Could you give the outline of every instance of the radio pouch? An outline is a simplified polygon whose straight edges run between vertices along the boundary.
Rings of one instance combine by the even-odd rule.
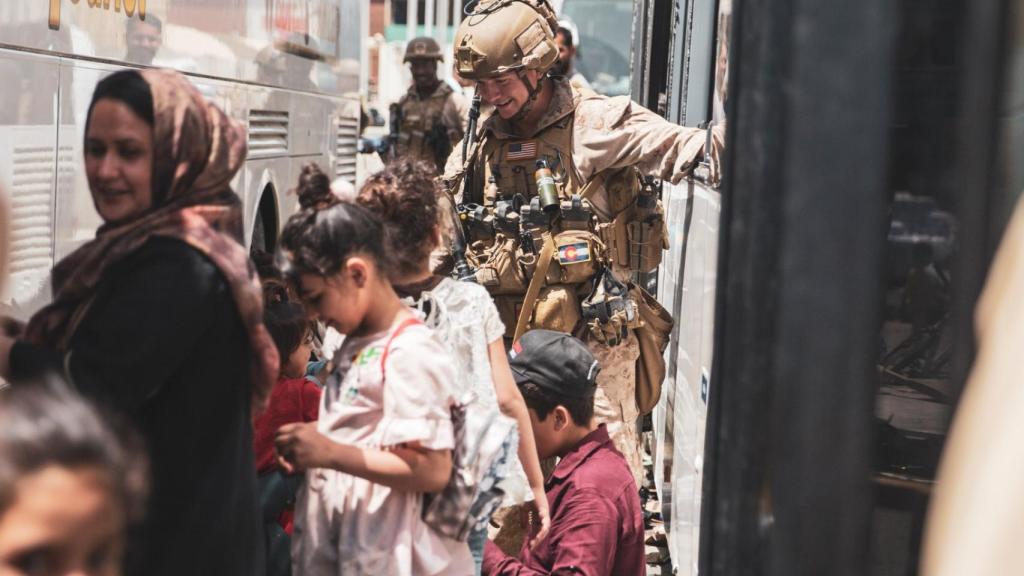
[[[645,273],[655,270],[661,263],[663,251],[668,248],[668,235],[662,206],[660,201],[655,195],[642,195],[637,198],[637,202],[633,217],[626,227],[628,242],[629,258],[628,263],[630,270]]]

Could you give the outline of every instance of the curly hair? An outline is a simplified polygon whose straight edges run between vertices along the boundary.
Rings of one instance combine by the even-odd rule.
[[[301,209],[324,209],[337,202],[330,188],[330,179],[314,161],[304,165],[300,174],[297,187],[291,190],[297,197]]]
[[[438,200],[443,191],[433,176],[433,167],[423,162],[404,159],[392,162],[382,170],[370,176],[363,185],[356,199],[357,203],[374,212],[385,225],[385,247],[394,260],[395,271],[398,276],[408,276],[419,272],[429,260],[430,254],[437,246],[437,233],[441,225],[441,211]]]

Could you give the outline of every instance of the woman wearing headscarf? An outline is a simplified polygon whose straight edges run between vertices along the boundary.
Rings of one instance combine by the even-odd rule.
[[[262,549],[252,446],[252,409],[262,403],[278,371],[278,355],[263,325],[261,295],[244,249],[237,241],[241,230],[240,203],[228,185],[246,157],[244,129],[203,98],[182,75],[169,71],[117,72],[99,83],[90,106],[85,135],[85,169],[94,204],[104,222],[94,239],[64,259],[53,269],[54,302],[35,315],[18,341],[0,335],[0,373],[16,383],[46,370],[62,373],[83,395],[132,421],[145,439],[151,459],[152,492],[144,524],[129,544],[126,574],[166,575],[205,574],[249,576],[262,573]]]

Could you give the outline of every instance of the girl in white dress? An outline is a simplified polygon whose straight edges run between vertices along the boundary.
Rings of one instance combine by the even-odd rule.
[[[534,520],[533,542],[546,535],[549,519],[548,505],[526,404],[514,382],[508,363],[503,341],[505,329],[490,295],[482,286],[431,274],[430,255],[441,243],[441,224],[449,215],[442,210],[439,199],[445,193],[436,186],[428,165],[401,159],[390,164],[382,171],[369,177],[360,190],[357,202],[375,212],[385,224],[388,253],[393,255],[394,263],[390,275],[399,295],[408,298],[426,313],[426,322],[435,331],[455,360],[462,386],[471,386],[476,396],[475,404],[483,409],[500,408],[501,412],[517,421],[519,429],[518,459],[513,464],[513,476],[502,483],[506,506],[526,503]],[[479,570],[486,530],[471,534],[469,543]]]
[[[372,213],[356,205],[340,204],[317,211],[304,211],[290,219],[281,238],[289,273],[309,311],[347,337],[333,359],[336,367],[325,385],[318,423],[286,425],[278,431],[275,442],[281,464],[288,470],[306,470],[306,482],[298,497],[292,548],[293,572],[296,576],[378,575],[468,575],[474,570],[467,545],[444,538],[421,521],[422,493],[439,491],[447,484],[452,468],[451,451],[454,445],[451,409],[456,399],[450,387],[457,376],[451,357],[430,331],[398,298],[383,271],[388,265],[381,224]]]

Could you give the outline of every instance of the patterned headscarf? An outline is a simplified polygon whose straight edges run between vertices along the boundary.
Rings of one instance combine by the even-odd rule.
[[[251,355],[251,373],[254,406],[261,406],[277,377],[279,364],[278,353],[262,321],[262,299],[260,287],[245,250],[239,243],[242,233],[241,204],[230,188],[230,181],[241,167],[247,152],[245,129],[216,106],[208,102],[183,75],[169,70],[147,70],[140,73],[151,89],[154,109],[153,158],[154,206],[132,221],[101,225],[94,240],[84,245],[57,264],[52,271],[53,302],[33,316],[26,331],[26,339],[65,351],[94,298],[97,286],[111,267],[141,248],[150,238],[158,236],[180,239],[209,258],[221,272],[228,283],[250,341]]]

